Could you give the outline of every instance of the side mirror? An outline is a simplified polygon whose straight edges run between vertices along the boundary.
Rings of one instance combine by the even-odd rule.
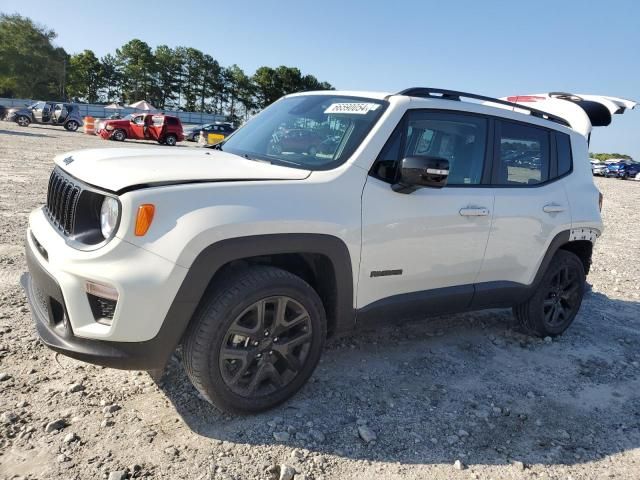
[[[443,158],[428,156],[410,156],[402,159],[399,166],[399,177],[396,183],[392,185],[392,189],[396,192],[406,194],[411,193],[421,187],[441,188],[446,185],[449,172],[449,161]]]

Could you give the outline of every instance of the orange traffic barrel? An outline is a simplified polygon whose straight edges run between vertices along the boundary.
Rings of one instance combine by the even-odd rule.
[[[85,116],[87,117],[84,117],[84,133],[87,134],[91,134],[91,135],[95,134],[95,121],[94,117],[89,116]]]

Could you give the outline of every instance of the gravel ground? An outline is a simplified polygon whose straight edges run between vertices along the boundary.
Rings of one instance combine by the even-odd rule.
[[[561,479],[640,478],[640,210],[640,182],[595,179],[605,198],[603,212],[607,231],[597,244],[588,293],[576,322],[563,337],[550,342],[523,335],[508,311],[500,310],[433,318],[428,321],[381,328],[331,340],[311,382],[298,395],[280,408],[256,416],[232,416],[220,413],[202,400],[189,382],[175,354],[164,377],[157,384],[147,373],[111,370],[85,364],[53,353],[38,342],[18,279],[26,267],[22,245],[29,211],[43,203],[52,155],[73,149],[98,146],[113,147],[114,143],[52,127],[21,128],[2,121],[0,135],[0,478],[77,479],[171,478],[200,479],[393,479]],[[126,142],[144,148],[144,142]]]

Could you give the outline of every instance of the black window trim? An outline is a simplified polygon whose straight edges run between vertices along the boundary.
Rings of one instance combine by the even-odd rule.
[[[378,154],[369,171],[369,175],[390,185],[394,182],[379,177],[375,173],[375,168],[380,159],[382,153],[392,141],[397,129],[401,128],[400,152],[403,152],[406,145],[406,123],[411,112],[424,112],[443,113],[472,116],[484,118],[488,121],[483,172],[480,183],[473,184],[446,185],[442,188],[536,188],[543,187],[569,176],[574,171],[573,152],[573,147],[570,135],[555,129],[523,121],[492,115],[448,109],[422,108],[409,108],[403,115]],[[546,181],[533,184],[523,184],[519,185],[509,184],[505,185],[494,183],[494,171],[498,171],[500,159],[499,154],[498,135],[499,129],[495,127],[498,122],[509,122],[544,130],[549,134],[549,177]],[[556,135],[566,135],[569,139],[570,161],[570,169],[564,174],[552,177],[552,172],[557,175],[558,167]]]

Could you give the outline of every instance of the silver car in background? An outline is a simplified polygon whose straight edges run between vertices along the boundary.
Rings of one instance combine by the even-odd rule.
[[[19,107],[7,109],[5,120],[15,122],[21,126],[28,126],[32,123],[55,125],[61,126],[70,131],[75,131],[84,124],[77,105],[66,103],[45,102],[41,101],[29,106],[21,108]]]

